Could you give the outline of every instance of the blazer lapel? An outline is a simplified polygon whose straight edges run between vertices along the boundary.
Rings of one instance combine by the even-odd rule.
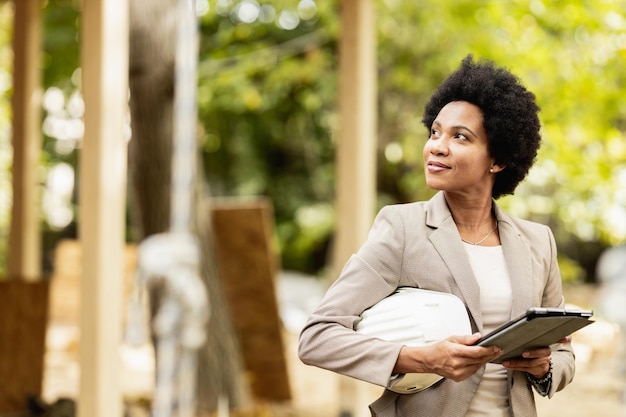
[[[426,206],[426,225],[432,229],[429,239],[449,269],[459,290],[458,296],[465,301],[471,318],[476,325],[477,330],[483,332],[480,299],[480,289],[474,276],[467,255],[444,197],[443,192],[439,192],[429,200]],[[529,243],[518,230],[511,219],[494,203],[495,214],[499,224],[499,232],[504,255],[510,278],[513,297],[510,317],[514,318],[524,313],[528,306],[532,304],[532,261]]]
[[[471,319],[475,324],[477,330],[482,332],[482,317],[480,305],[480,290],[474,275],[459,234],[442,192],[439,192],[426,204],[426,225],[432,229],[429,239],[445,263],[452,275],[460,293],[455,294],[464,300],[468,309]]]
[[[529,243],[518,230],[513,223],[510,217],[500,210],[496,204],[495,208],[496,214],[499,224],[500,237],[504,255],[511,282],[511,286],[513,297],[512,303],[511,318],[514,318],[522,314],[526,311],[528,306],[532,304],[532,257]]]

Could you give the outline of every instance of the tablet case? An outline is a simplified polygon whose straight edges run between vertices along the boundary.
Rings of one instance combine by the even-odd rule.
[[[504,360],[521,356],[523,352],[530,349],[548,346],[555,343],[576,331],[594,322],[590,318],[594,312],[588,310],[535,307],[527,310],[525,314],[509,322],[480,339],[476,344],[482,346],[497,346],[503,349],[503,354],[491,362],[501,364]]]

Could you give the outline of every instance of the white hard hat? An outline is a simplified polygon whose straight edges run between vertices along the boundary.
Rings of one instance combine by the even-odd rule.
[[[471,327],[467,311],[463,302],[453,294],[408,287],[400,287],[393,293],[362,313],[362,318],[355,328],[358,333],[409,346],[423,346],[435,343],[453,335],[471,335]],[[392,381],[388,389],[401,394],[408,394],[417,392],[427,388],[439,381],[442,377],[437,374],[419,373],[410,373],[399,377]]]

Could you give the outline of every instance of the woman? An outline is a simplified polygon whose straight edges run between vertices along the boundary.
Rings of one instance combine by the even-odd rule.
[[[429,187],[439,191],[430,201],[394,205],[383,208],[376,218],[366,242],[349,261],[305,326],[300,336],[299,355],[303,362],[386,387],[400,373],[433,373],[444,377],[440,382],[420,392],[404,395],[387,390],[370,407],[373,416],[507,416],[524,417],[537,416],[532,391],[550,397],[571,382],[574,372],[574,355],[568,338],[548,347],[526,351],[520,359],[507,360],[500,365],[488,363],[501,354],[499,348],[472,346],[480,337],[534,306],[563,307],[564,302],[553,234],[547,226],[507,216],[493,201],[500,196],[513,193],[534,162],[540,142],[538,111],[534,95],[526,89],[514,75],[488,61],[474,62],[471,55],[463,60],[461,66],[444,81],[426,105],[423,121],[430,134],[423,151],[426,182]],[[451,293],[462,299],[468,309],[473,336],[453,336],[429,346],[409,347],[359,334],[354,331],[362,312],[403,286]]]

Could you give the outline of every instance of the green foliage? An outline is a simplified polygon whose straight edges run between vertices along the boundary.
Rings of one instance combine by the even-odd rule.
[[[269,195],[273,201],[284,267],[313,272],[324,264],[326,248],[332,232],[333,218],[329,205],[333,198],[334,177],[332,136],[336,97],[336,11],[327,4],[318,4],[320,11],[291,31],[282,29],[274,22],[245,24],[232,18],[235,9],[226,9],[223,14],[209,13],[201,20],[202,50],[199,71],[199,108],[203,129],[204,166],[213,195]],[[283,2],[281,6],[275,3],[274,13],[278,16],[283,12],[296,13],[298,2]]]
[[[579,263],[567,257],[560,257],[558,261],[562,280],[565,283],[579,282],[585,279],[585,271],[581,267]]]
[[[418,1],[376,0],[376,30],[378,42],[378,205],[429,198],[433,192],[424,187],[422,149],[427,131],[421,123],[422,107],[436,86],[469,53],[495,61],[513,70],[536,95],[542,109],[543,143],[536,165],[515,194],[499,201],[511,214],[551,224],[557,239],[564,276],[591,280],[598,252],[604,247],[626,241],[626,103],[623,99],[626,76],[626,0],[594,0],[567,2],[552,0],[509,1],[431,0]],[[341,1],[285,0],[261,1],[211,0],[200,24],[201,34],[198,100],[205,173],[213,195],[268,195],[274,203],[283,267],[316,273],[324,267],[334,228],[334,154],[337,123],[337,48],[340,31],[339,10]],[[78,9],[73,1],[50,1],[46,7],[45,58],[45,85],[61,87],[68,97],[74,87],[71,81],[78,63]],[[45,142],[49,161],[66,160],[54,154],[53,142]],[[0,32],[0,52],[4,56],[9,45]],[[0,132],[4,129],[0,106]]]
[[[43,45],[43,82],[46,87],[55,86],[67,91],[73,89],[72,75],[80,65],[80,57],[79,42],[80,30],[79,26],[80,18],[79,2],[75,0],[49,0],[42,15],[44,27]]]
[[[580,242],[596,242],[599,248],[626,240],[626,207],[624,163],[626,156],[623,92],[626,46],[625,2],[599,0],[564,5],[557,1],[476,2],[463,0],[408,2],[389,0],[377,2],[377,18],[379,86],[379,205],[428,198],[433,192],[424,187],[421,149],[427,133],[421,122],[422,107],[435,87],[468,53],[493,60],[511,69],[535,92],[541,105],[544,143],[536,166],[515,196],[502,199],[502,204],[514,214],[548,223],[554,227],[565,266],[573,255],[580,259]],[[314,206],[319,202],[332,203],[332,139],[335,129],[337,10],[326,1],[315,24],[302,31],[282,31],[257,23],[242,29],[226,16],[212,15],[205,19],[204,34],[211,33],[203,59],[231,63],[223,72],[214,70],[215,77],[201,81],[206,91],[203,118],[207,133],[207,168],[211,184],[226,193],[268,193],[275,203],[285,265],[303,268],[302,259],[319,249],[319,233],[330,230],[323,221],[316,232],[300,228],[295,220],[298,209]],[[321,30],[330,41],[320,45],[313,42],[314,63],[309,52],[287,56],[279,53],[282,43],[305,38]],[[595,258],[580,267],[565,268],[568,276],[591,278]],[[319,169],[323,169],[322,181],[317,180]]]

